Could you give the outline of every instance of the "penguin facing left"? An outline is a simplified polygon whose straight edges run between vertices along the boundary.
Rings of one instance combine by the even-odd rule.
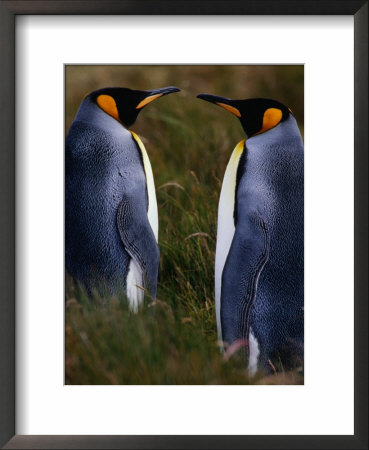
[[[131,309],[136,312],[144,297],[145,288],[154,299],[156,296],[159,259],[158,236],[158,215],[154,181],[150,161],[142,141],[129,127],[134,124],[139,113],[144,107],[154,100],[165,95],[179,91],[177,87],[168,87],[147,91],[116,87],[98,89],[86,96],[82,102],[66,138],[65,161],[65,260],[67,272],[86,287],[88,291],[106,289],[109,294],[121,292],[125,293]]]
[[[215,292],[217,323],[219,339],[228,344],[238,343],[245,346],[249,371],[252,375],[258,370],[270,372],[281,363],[284,369],[293,368],[303,360],[304,326],[304,154],[302,139],[295,119],[290,109],[276,100],[260,98],[237,100],[201,93],[198,97],[222,107],[238,117],[248,138],[241,141],[234,149],[224,176],[219,202],[215,273]]]

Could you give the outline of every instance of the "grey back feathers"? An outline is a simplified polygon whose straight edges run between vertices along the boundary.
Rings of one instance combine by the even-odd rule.
[[[295,119],[291,115],[287,120],[265,133],[251,138],[246,143],[244,156],[241,160],[237,190],[237,206],[235,243],[239,241],[245,247],[241,257],[236,263],[245,267],[249,264],[247,271],[252,278],[243,293],[244,320],[247,324],[241,335],[248,338],[251,330],[257,341],[260,349],[259,366],[265,369],[270,369],[268,361],[281,361],[285,369],[301,362],[303,357],[304,324],[303,317],[304,295],[304,159],[302,141]],[[230,254],[228,272],[235,264]],[[231,296],[225,286],[224,301]],[[245,283],[245,279],[241,275],[240,284]],[[249,261],[253,254],[256,261]],[[223,280],[227,277],[223,274]]]

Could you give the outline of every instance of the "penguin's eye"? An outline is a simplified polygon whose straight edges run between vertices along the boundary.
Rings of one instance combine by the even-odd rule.
[[[105,112],[117,120],[120,120],[118,111],[116,103],[113,97],[106,95],[103,94],[98,96],[96,101],[97,101],[98,106]]]
[[[281,110],[277,108],[268,108],[264,113],[263,118],[263,122],[262,127],[257,134],[260,134],[267,131],[272,128],[279,124],[282,118],[283,114]]]

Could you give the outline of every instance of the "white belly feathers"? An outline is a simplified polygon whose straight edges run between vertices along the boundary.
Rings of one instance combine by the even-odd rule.
[[[252,329],[250,327],[249,340],[249,359],[248,370],[250,375],[253,376],[256,374],[258,367],[258,362],[260,353],[259,344],[256,338],[253,333]]]
[[[157,242],[158,240],[158,213],[156,195],[154,179],[151,164],[144,145],[140,139],[138,135],[131,131],[132,135],[139,147],[141,151],[144,167],[146,177],[146,181],[148,196],[148,218]]]
[[[215,268],[215,293],[216,313],[218,336],[218,340],[222,340],[221,322],[220,317],[221,283],[222,274],[227,256],[229,252],[235,231],[234,220],[234,212],[236,188],[236,180],[239,161],[244,149],[245,140],[241,140],[235,148],[228,163],[223,180],[218,209],[218,219],[217,238]]]
[[[154,234],[156,241],[158,241],[158,213],[156,195],[153,174],[149,158],[143,143],[135,133],[131,131],[132,136],[138,145],[141,151],[143,162],[146,179],[146,183],[148,195],[148,209],[147,213],[149,222]],[[143,273],[137,261],[133,257],[130,262],[126,282],[126,293],[130,307],[133,312],[137,312],[139,307],[142,303],[144,298],[143,281]]]
[[[128,300],[130,309],[136,314],[140,305],[142,304],[144,297],[143,281],[142,270],[133,258],[132,258],[130,262],[127,276],[126,281],[126,293]]]

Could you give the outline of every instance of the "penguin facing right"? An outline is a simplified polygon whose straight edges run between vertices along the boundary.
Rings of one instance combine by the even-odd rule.
[[[215,291],[218,338],[228,345],[238,342],[244,345],[250,375],[255,374],[258,370],[270,373],[282,364],[283,369],[291,369],[300,365],[303,360],[304,344],[304,155],[302,139],[295,119],[290,109],[276,100],[257,98],[237,100],[201,93],[198,98],[214,103],[231,112],[239,118],[248,139],[240,142],[233,151],[224,176],[219,202],[215,273]]]
[[[154,299],[156,295],[159,260],[158,235],[158,216],[154,182],[151,166],[145,147],[139,137],[128,129],[136,119],[141,110],[154,100],[165,95],[179,91],[178,87],[169,87],[146,91],[117,87],[110,87],[97,90],[87,95],[82,102],[66,138],[65,169],[65,254],[67,272],[86,287],[88,292],[96,289],[104,295],[125,293],[131,310],[136,312],[143,301],[145,288]]]

